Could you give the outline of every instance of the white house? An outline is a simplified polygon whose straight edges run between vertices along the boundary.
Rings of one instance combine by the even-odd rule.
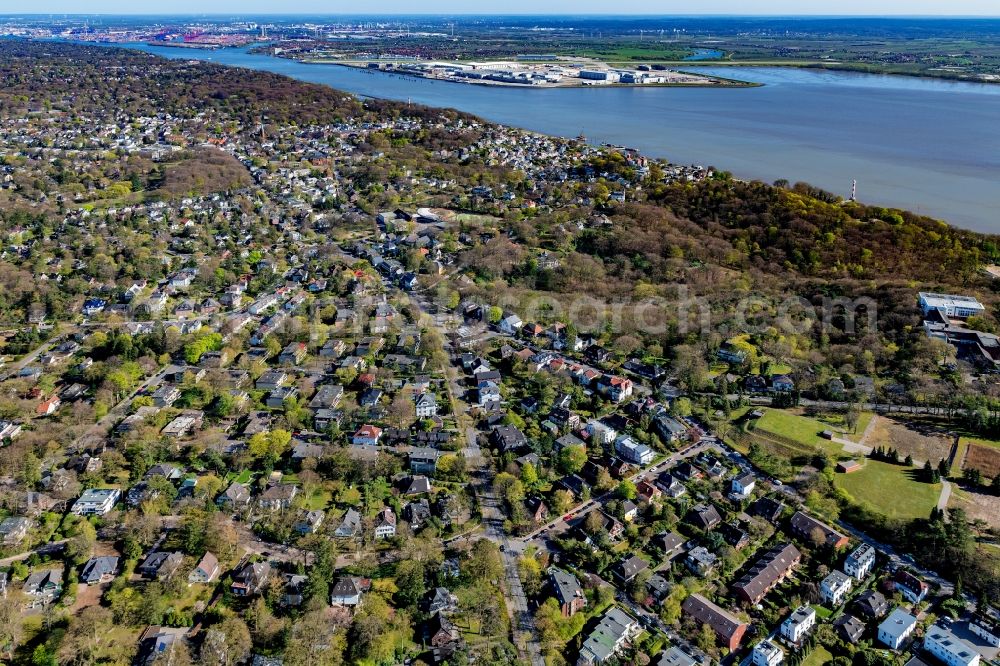
[[[994,647],[1000,647],[1000,615],[991,609],[981,609],[974,617],[970,623],[969,627],[971,632],[982,639],[990,645]]]
[[[975,297],[927,292],[919,292],[919,304],[925,316],[936,309],[947,317],[966,318],[981,315],[985,312],[985,308]]]
[[[613,428],[599,421],[593,420],[586,425],[585,429],[593,443],[601,446],[611,444],[617,437],[617,431]]]
[[[101,489],[86,489],[73,505],[71,511],[77,515],[105,515],[110,511],[121,496],[121,491],[116,488],[105,488]]]
[[[649,447],[634,441],[629,435],[620,435],[615,442],[615,452],[625,461],[631,463],[645,466],[652,462],[655,456],[654,451]]]
[[[386,508],[378,514],[375,520],[374,527],[374,535],[376,539],[383,539],[395,536],[396,532],[396,517],[391,508]]]
[[[784,655],[782,651],[779,647],[769,640],[765,639],[756,644],[752,653],[752,664],[755,666],[776,666],[782,662]]]
[[[852,579],[841,571],[834,571],[821,581],[820,591],[822,600],[832,606],[837,606],[841,603],[852,588]]]
[[[417,418],[429,418],[437,415],[438,407],[434,393],[428,393],[417,394],[414,399],[415,403],[415,413]]]
[[[816,623],[816,613],[814,609],[806,604],[793,611],[789,617],[785,619],[780,628],[780,633],[782,637],[792,644],[797,644],[809,633]]]
[[[361,603],[361,599],[367,585],[364,579],[353,577],[345,577],[337,580],[331,591],[331,605],[350,606],[357,606]]]
[[[863,544],[846,557],[843,569],[848,574],[852,576],[858,581],[862,581],[872,572],[875,562],[875,548],[868,544]]]
[[[512,314],[502,319],[499,323],[499,329],[504,333],[508,335],[516,335],[523,326],[523,321],[516,315]]]
[[[738,498],[745,498],[750,496],[754,490],[756,481],[754,475],[749,471],[738,476],[732,480],[732,495]]]
[[[935,657],[943,662],[948,666],[978,666],[980,659],[980,653],[971,645],[951,632],[948,628],[935,624],[928,629],[924,637],[924,649]]]
[[[902,608],[897,608],[878,626],[878,640],[893,649],[898,649],[914,630],[917,623],[917,619]]]

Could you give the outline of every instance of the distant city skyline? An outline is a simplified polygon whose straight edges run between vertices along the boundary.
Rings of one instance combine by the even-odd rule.
[[[269,0],[177,0],[138,4],[131,0],[38,0],[18,10],[0,9],[0,14],[188,14],[303,14],[356,15],[368,13],[372,15],[403,14],[514,14],[685,15],[714,14],[743,15],[874,16],[1000,16],[997,0],[954,0],[946,4],[936,0],[812,0],[805,9],[801,0],[704,0],[696,5],[677,1],[624,0],[611,4],[594,0],[550,0],[542,5],[532,0],[509,0],[501,6],[456,0],[435,0],[420,5],[417,10],[412,3],[399,0],[384,0],[372,12],[365,12],[363,6],[322,0],[289,0],[279,3]]]

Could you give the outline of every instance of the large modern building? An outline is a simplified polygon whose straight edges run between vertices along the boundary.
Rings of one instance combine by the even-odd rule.
[[[72,513],[79,515],[105,515],[110,511],[121,496],[121,491],[116,488],[104,488],[102,489],[91,489],[85,490],[72,506]]]
[[[919,304],[924,315],[928,315],[931,311],[937,311],[950,318],[965,318],[985,314],[985,308],[976,298],[968,296],[934,293],[930,292],[919,292]]]
[[[980,659],[980,653],[971,645],[951,632],[948,628],[936,624],[929,627],[925,635],[923,646],[926,651],[948,666],[978,666]]]
[[[627,642],[641,631],[641,626],[636,619],[617,606],[613,606],[604,615],[594,630],[583,643],[576,666],[592,666],[603,663],[619,652]]]

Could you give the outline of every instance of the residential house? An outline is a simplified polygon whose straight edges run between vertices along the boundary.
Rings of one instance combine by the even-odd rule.
[[[456,643],[460,640],[460,632],[443,613],[435,613],[428,622],[426,633],[426,639],[429,645],[434,649],[441,649]]]
[[[136,569],[140,574],[148,578],[157,579],[166,579],[171,577],[181,565],[183,561],[183,554],[180,552],[155,551],[147,556],[147,557]]]
[[[356,607],[361,603],[363,595],[370,587],[370,580],[357,577],[346,576],[338,579],[335,583],[331,590],[331,605],[340,606]]]
[[[266,562],[248,562],[235,574],[231,588],[232,594],[239,597],[253,596],[261,593],[267,584],[271,574],[271,566]]]
[[[675,499],[684,495],[687,491],[686,487],[682,481],[676,476],[668,472],[663,472],[657,477],[656,484],[669,496]]]
[[[621,435],[615,439],[615,450],[618,455],[627,462],[638,465],[645,466],[651,463],[655,457],[655,453],[651,448],[644,444],[640,444],[627,435]]]
[[[31,520],[25,517],[9,517],[4,519],[0,524],[0,542],[4,546],[15,546],[21,543],[27,536],[31,526]]]
[[[641,626],[638,621],[618,606],[613,606],[604,614],[596,627],[584,641],[580,650],[577,666],[594,666],[605,662],[620,652],[630,640],[641,632]]]
[[[533,525],[541,525],[549,520],[550,513],[548,508],[540,497],[531,497],[526,500],[525,504],[527,511],[527,515],[531,518]]]
[[[382,429],[374,425],[364,424],[356,431],[352,437],[352,444],[356,446],[377,446],[383,433]]]
[[[897,608],[878,626],[877,637],[880,642],[894,650],[898,650],[904,642],[912,633],[917,625],[917,618],[902,608]]]
[[[750,472],[745,472],[731,480],[731,490],[732,496],[738,500],[744,499],[750,496],[753,492],[755,488],[756,480],[755,476]]]
[[[582,588],[577,578],[573,575],[556,567],[549,567],[549,579],[562,613],[564,617],[570,617],[587,606],[587,601]]]
[[[921,580],[911,573],[903,569],[899,569],[895,573],[891,582],[892,589],[901,593],[906,599],[912,603],[919,603],[926,597],[929,590],[927,583]]]
[[[758,560],[740,579],[733,587],[737,596],[744,602],[750,604],[757,604],[775,587],[786,578],[799,563],[801,559],[801,554],[797,548],[791,544],[786,543],[774,546]]]
[[[715,568],[718,557],[703,546],[698,546],[689,551],[685,560],[685,564],[692,572],[705,577]]]
[[[283,511],[289,509],[293,500],[298,492],[298,487],[291,484],[277,484],[268,488],[262,492],[258,499],[258,504],[261,509],[271,511]]]
[[[849,544],[849,538],[842,533],[801,511],[797,511],[792,517],[790,525],[793,533],[802,538],[810,540],[814,543],[822,544],[823,543],[836,549],[844,547]]]
[[[304,512],[301,518],[294,524],[293,529],[297,534],[303,535],[317,533],[325,518],[325,512],[317,509]]]
[[[670,560],[681,551],[686,539],[676,532],[662,532],[652,537],[650,541],[652,546],[662,551],[665,559]]]
[[[114,579],[118,568],[119,558],[115,556],[100,556],[92,557],[84,566],[80,575],[80,581],[89,585],[107,583]]]
[[[33,607],[37,605],[43,605],[51,602],[61,594],[63,589],[63,572],[61,568],[32,572],[23,583],[22,592],[31,598],[29,605]]]
[[[684,613],[698,624],[706,624],[710,626],[715,634],[719,643],[731,651],[735,651],[739,646],[747,629],[748,625],[715,604],[698,594],[692,594],[682,603],[682,609]]]
[[[441,613],[450,613],[456,611],[458,607],[458,598],[445,587],[436,587],[433,592],[428,602],[427,610],[430,614]]]
[[[715,505],[711,504],[697,504],[688,512],[685,521],[703,530],[707,530],[721,523],[722,519]]]
[[[198,563],[188,576],[188,583],[208,583],[214,580],[219,571],[219,563],[216,556],[207,550]]]
[[[794,645],[799,645],[816,624],[816,612],[811,606],[803,605],[793,611],[783,622],[780,627],[780,634],[785,640]]]
[[[109,513],[122,494],[119,488],[103,488],[101,489],[91,489],[85,490],[72,506],[71,512],[76,515],[104,515]]]
[[[820,585],[820,594],[822,601],[832,607],[840,605],[852,588],[852,578],[848,576],[839,570],[835,570],[823,579]]]
[[[218,498],[216,501],[219,506],[227,506],[233,509],[240,509],[248,506],[251,498],[251,494],[249,488],[245,485],[234,481]]]
[[[776,666],[782,662],[784,658],[784,652],[774,643],[768,639],[764,639],[755,645],[752,651],[751,659],[753,666]]]
[[[843,570],[860,582],[864,580],[873,570],[875,563],[875,551],[874,547],[868,544],[862,544],[846,557]]]
[[[411,472],[417,474],[432,475],[436,472],[437,464],[441,454],[437,449],[426,447],[415,447],[410,450],[408,455]]]
[[[613,572],[616,578],[625,585],[630,582],[641,572],[646,570],[650,567],[647,562],[635,554],[622,560],[614,567]]]
[[[430,418],[437,415],[438,407],[434,393],[423,393],[414,396],[415,410],[417,418]]]
[[[375,519],[374,526],[374,537],[377,539],[382,539],[394,537],[396,533],[397,518],[392,509],[388,507],[379,512]]]
[[[340,525],[334,531],[334,536],[340,538],[352,538],[360,536],[361,524],[361,516],[355,509],[349,508],[344,515]]]
[[[850,614],[844,614],[835,619],[832,624],[840,637],[845,641],[856,645],[861,639],[865,631],[865,625],[862,621]]]
[[[870,620],[878,619],[884,616],[889,610],[889,604],[885,597],[880,592],[872,590],[866,590],[855,599],[853,606],[860,615]]]

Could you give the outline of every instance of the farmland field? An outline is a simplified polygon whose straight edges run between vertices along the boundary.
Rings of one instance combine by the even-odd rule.
[[[994,442],[986,442],[979,440],[967,439],[968,445],[968,450],[966,454],[963,469],[978,469],[983,475],[991,479],[1000,473],[1000,448]]]

